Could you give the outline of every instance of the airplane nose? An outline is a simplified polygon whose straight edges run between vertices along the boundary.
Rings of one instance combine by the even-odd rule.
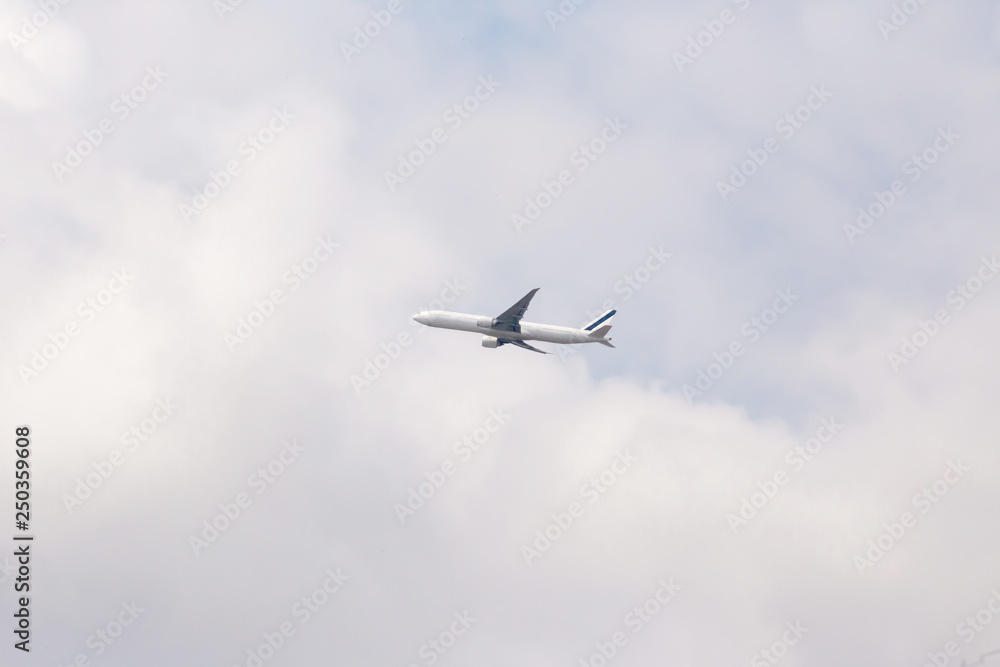
[[[412,316],[412,319],[417,322],[422,324],[426,324],[427,319],[424,313],[420,312]]]

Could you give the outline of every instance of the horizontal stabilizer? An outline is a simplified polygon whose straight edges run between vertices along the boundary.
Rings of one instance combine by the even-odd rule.
[[[588,336],[596,338],[601,338],[605,337],[612,327],[612,324],[604,324],[593,330],[589,332]]]

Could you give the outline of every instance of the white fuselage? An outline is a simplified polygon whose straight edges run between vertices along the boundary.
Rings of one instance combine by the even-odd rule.
[[[508,331],[492,328],[492,317],[433,310],[421,312],[413,316],[414,320],[427,326],[471,332],[508,340],[533,340],[553,343],[568,344],[600,342],[602,338],[590,336],[585,330],[567,327],[527,322],[522,320],[519,324],[520,331]]]

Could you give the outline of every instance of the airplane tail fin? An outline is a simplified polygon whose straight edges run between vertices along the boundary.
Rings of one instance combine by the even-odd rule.
[[[595,342],[598,342],[608,347],[615,347],[606,336],[612,327],[611,320],[617,311],[613,309],[604,313],[599,317],[582,329],[587,332],[588,337],[596,339]]]
[[[604,324],[612,318],[616,314],[617,310],[615,308],[607,311],[593,321],[581,328],[586,331],[588,331],[589,335],[595,335],[594,331],[600,326]],[[603,334],[595,334],[599,335],[603,336]],[[609,330],[610,325],[607,325]]]

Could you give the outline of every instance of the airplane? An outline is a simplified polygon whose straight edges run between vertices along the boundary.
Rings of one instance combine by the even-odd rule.
[[[531,300],[539,288],[535,288],[496,318],[437,310],[423,311],[412,316],[413,320],[426,326],[478,333],[483,333],[482,346],[493,349],[508,344],[543,354],[549,354],[525,342],[532,340],[562,344],[600,343],[608,347],[615,347],[606,336],[612,325],[608,322],[618,311],[611,309],[581,328],[575,328],[523,322],[523,317]]]

